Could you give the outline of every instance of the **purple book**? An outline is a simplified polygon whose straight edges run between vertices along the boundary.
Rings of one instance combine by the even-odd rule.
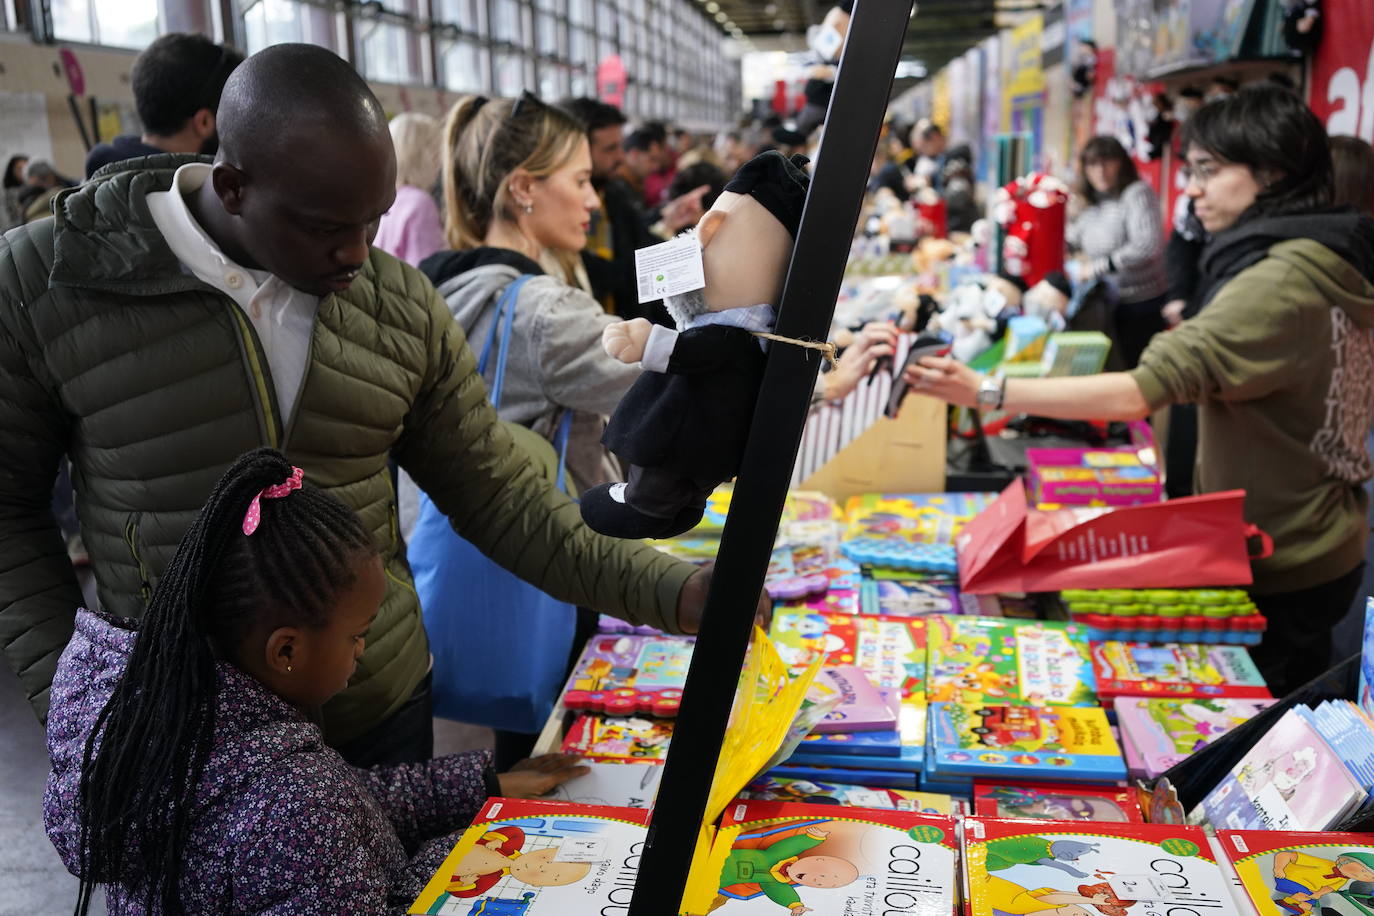
[[[1153,779],[1213,741],[1247,721],[1274,702],[1270,700],[1207,698],[1116,698],[1114,703],[1128,764],[1133,777]]]
[[[896,729],[897,718],[883,694],[872,683],[862,670],[854,666],[838,666],[822,669],[818,677],[823,684],[838,691],[841,696],[840,705],[813,730],[822,733],[884,731]]]

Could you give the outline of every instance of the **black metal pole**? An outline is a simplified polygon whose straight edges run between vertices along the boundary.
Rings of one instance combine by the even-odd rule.
[[[819,358],[814,351],[782,344],[771,345],[751,432],[734,493],[645,848],[628,916],[667,916],[678,911],[749,640],[755,612],[804,425]],[[799,339],[826,340],[911,10],[910,0],[857,0],[855,7],[780,305],[776,334]]]

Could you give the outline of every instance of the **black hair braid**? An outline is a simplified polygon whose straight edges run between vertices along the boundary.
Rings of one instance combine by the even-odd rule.
[[[242,534],[242,520],[255,494],[290,477],[292,465],[275,450],[259,449],[242,456],[223,474],[156,586],[124,672],[86,741],[79,790],[79,868],[81,883],[75,913],[86,914],[96,883],[121,883],[153,913],[180,914],[181,861],[189,843],[194,794],[210,751],[215,717],[216,657],[233,660],[254,628],[324,624],[335,597],[354,582],[353,558],[377,549],[356,515],[335,497],[307,485],[283,498],[261,500],[261,523],[252,537]]]

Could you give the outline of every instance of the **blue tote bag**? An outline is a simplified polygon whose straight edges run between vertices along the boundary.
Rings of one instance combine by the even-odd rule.
[[[419,517],[407,550],[433,656],[433,700],[436,715],[514,732],[531,733],[541,731],[563,684],[576,624],[575,607],[550,597],[491,560],[455,532],[446,516],[421,492]],[[530,275],[516,278],[502,293],[477,368],[484,377],[498,332],[501,328],[491,393],[492,403],[499,407],[518,294]],[[565,490],[565,459],[572,414],[565,410],[556,437],[559,488]]]

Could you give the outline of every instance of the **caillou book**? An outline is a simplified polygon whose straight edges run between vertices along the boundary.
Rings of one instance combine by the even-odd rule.
[[[1058,622],[1020,622],[991,618],[940,616],[928,620],[927,698],[930,702],[1009,703],[1028,705],[1095,706],[1097,698],[1088,643],[1084,631],[1075,624]]]
[[[934,703],[929,706],[929,741],[925,752],[933,761],[930,768],[937,778],[981,776],[1033,777],[1093,781],[1112,781],[1126,778],[1126,768],[1120,749],[1112,735],[1104,709],[1098,708],[1012,706],[1003,704]]]
[[[632,895],[650,812],[643,809],[599,807],[496,797],[488,801],[407,912],[443,916],[590,916],[627,905]]]
[[[1218,866],[1204,831],[1196,827],[1141,824],[1079,823],[970,817],[964,820],[964,858],[970,916],[1236,916],[1237,910],[1223,870]]]
[[[727,807],[707,862],[692,874],[683,909],[689,916],[811,913],[815,916],[898,916],[904,914],[947,916],[954,911],[957,849],[956,822],[950,817],[897,811],[766,801],[744,801]]]
[[[1222,831],[1217,834],[1221,846],[1236,870],[1245,894],[1259,916],[1374,916],[1374,836],[1363,834],[1270,831]]]

